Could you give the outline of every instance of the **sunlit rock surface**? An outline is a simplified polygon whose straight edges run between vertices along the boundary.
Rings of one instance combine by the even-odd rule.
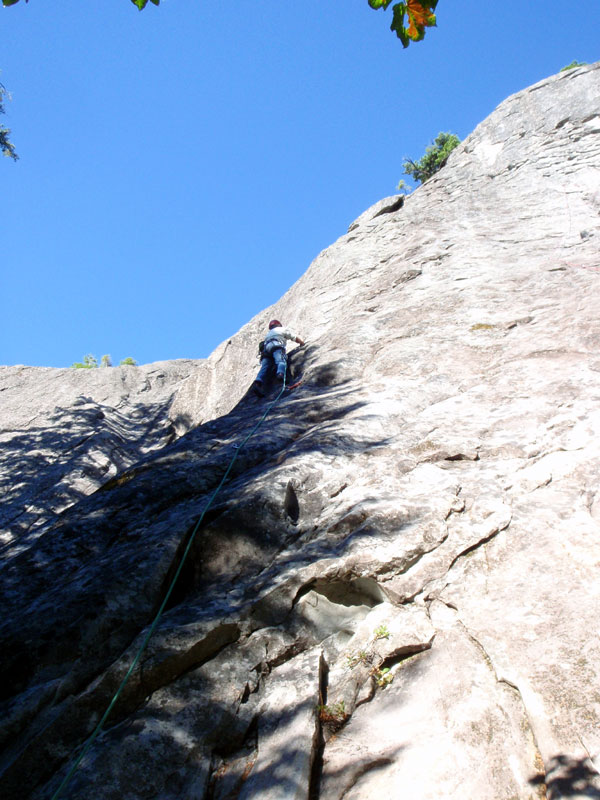
[[[364,213],[336,243],[322,253],[290,291],[202,362],[177,362],[173,384],[154,399],[157,424],[122,437],[127,461],[108,455],[104,474],[75,490],[66,506],[56,505],[55,484],[69,485],[68,470],[52,478],[51,445],[40,469],[31,469],[23,448],[3,432],[6,454],[14,443],[15,469],[4,491],[17,509],[13,486],[37,499],[26,504],[27,527],[7,519],[1,590],[3,797],[48,798],[56,790],[138,653],[198,520],[236,452],[230,476],[201,524],[168,605],[100,735],[87,752],[63,795],[70,798],[252,800],[367,800],[385,798],[501,800],[600,796],[600,757],[600,64],[561,73],[508,99],[459,146],[443,169],[409,198],[386,198]],[[283,396],[245,448],[237,450],[277,392],[261,401],[245,394],[257,368],[256,343],[270,317],[277,316],[308,341],[290,356],[291,376],[303,376],[303,385]],[[132,426],[140,394],[120,408],[117,387],[85,389],[82,408],[105,413],[90,428],[92,441],[105,436],[116,411]],[[21,390],[23,404],[37,414],[40,392],[33,383]],[[54,421],[46,410],[36,436],[52,439]],[[72,399],[61,416],[61,431],[79,419]],[[114,370],[97,370],[93,380],[120,380]]]

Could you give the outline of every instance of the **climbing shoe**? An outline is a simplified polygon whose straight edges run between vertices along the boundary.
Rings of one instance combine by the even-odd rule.
[[[252,385],[251,389],[254,394],[260,397],[264,397],[264,391],[263,386],[261,381],[255,380]]]

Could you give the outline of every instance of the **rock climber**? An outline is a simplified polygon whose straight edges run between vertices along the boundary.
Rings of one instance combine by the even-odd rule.
[[[290,340],[302,346],[305,342],[277,320],[273,319],[269,323],[267,336],[259,346],[261,365],[258,375],[252,385],[253,393],[263,397],[265,382],[275,369],[277,381],[283,382],[285,377],[287,367],[286,340]]]

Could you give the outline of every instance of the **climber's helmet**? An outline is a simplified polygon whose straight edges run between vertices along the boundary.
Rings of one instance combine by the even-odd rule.
[[[269,322],[269,330],[270,330],[276,327],[282,327],[281,323],[278,320],[274,319]]]

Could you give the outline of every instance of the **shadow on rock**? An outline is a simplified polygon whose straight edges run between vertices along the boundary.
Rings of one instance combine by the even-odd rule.
[[[307,430],[347,417],[362,406],[350,380],[332,388],[330,383],[336,375],[343,380],[338,363],[312,369],[301,389],[280,400],[243,452],[234,448],[264,414],[264,406],[244,398],[229,414],[200,426],[157,453],[148,454],[38,530],[28,547],[5,560],[0,598],[4,612],[0,633],[0,645],[4,654],[2,674],[8,721],[0,734],[9,737],[15,760],[9,771],[18,782],[40,770],[46,775],[64,760],[68,746],[77,746],[89,733],[90,719],[103,712],[102,705],[110,693],[102,672],[123,654],[156,613],[186,541],[235,455],[235,462],[221,496],[199,529],[197,549],[172,600],[175,606],[164,621],[177,624],[171,613],[182,614],[192,621],[193,603],[216,605],[221,615],[230,619],[248,605],[255,576],[269,567],[274,576],[290,563],[276,564],[276,557],[298,537],[300,508],[296,508],[287,482],[273,490],[271,474],[277,460],[294,452],[353,453],[382,443],[369,441],[365,435],[347,432],[329,436],[307,435]],[[254,626],[259,627],[269,621],[283,622],[294,601],[288,587],[281,596],[266,594],[254,609]],[[176,671],[193,669],[205,656],[169,654],[168,647],[161,660],[172,661]],[[63,448],[75,434],[66,412],[63,428],[48,434]],[[217,598],[206,594],[207,585],[223,580],[226,590]],[[155,691],[167,674],[162,667],[143,689]],[[71,706],[79,692],[86,695],[79,712],[71,714]],[[126,713],[141,701],[139,692],[133,689]],[[62,745],[50,748],[48,736],[53,729]],[[144,419],[145,425],[159,424],[164,418],[158,410],[156,418]],[[228,592],[243,578],[245,589],[236,595]],[[83,409],[79,425],[90,424],[89,410]],[[33,471],[33,466],[24,460],[21,469]],[[89,685],[98,678],[98,693]]]
[[[168,416],[168,404],[137,404],[119,409],[100,405],[82,395],[77,405],[69,408],[57,407],[50,417],[48,426],[31,427],[24,431],[2,431],[3,450],[7,455],[5,468],[0,470],[0,494],[3,498],[0,513],[0,528],[6,528],[4,552],[15,546],[20,550],[33,539],[39,526],[79,501],[117,472],[144,457],[147,453],[172,441],[175,432]]]
[[[546,774],[530,779],[529,783],[534,786],[546,785],[546,794],[547,800],[559,800],[559,798],[591,798],[595,800],[600,799],[600,775],[591,762],[589,758],[575,758],[571,756],[561,754],[553,757],[548,764]]]

